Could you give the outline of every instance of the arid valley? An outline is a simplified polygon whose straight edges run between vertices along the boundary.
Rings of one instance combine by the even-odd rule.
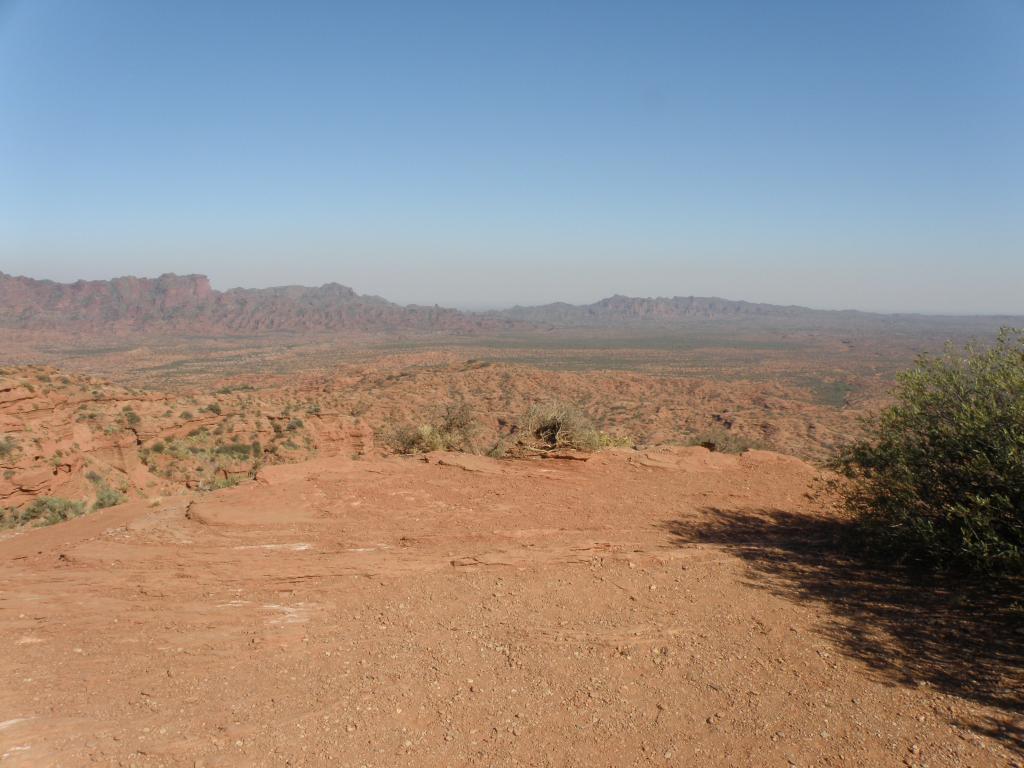
[[[989,338],[1006,319],[806,315],[791,307],[779,317],[720,300],[694,318],[662,303],[618,300],[614,316],[584,321],[520,310],[513,316],[415,310],[359,297],[332,298],[313,315],[292,296],[230,312],[170,277],[138,284],[131,299],[100,283],[61,309],[77,323],[72,333],[16,305],[25,288],[7,277],[0,377],[1,466],[0,639],[7,649],[0,667],[0,754],[5,765],[243,766],[252,765],[777,765],[1010,766],[1020,761],[1024,630],[1005,601],[965,593],[929,575],[927,596],[913,573],[858,564],[841,546],[847,519],[835,497],[829,458],[888,397],[897,372],[950,339]],[[525,442],[524,414],[544,403],[569,404],[594,425],[597,451]],[[458,412],[461,442],[430,444],[427,436]]]

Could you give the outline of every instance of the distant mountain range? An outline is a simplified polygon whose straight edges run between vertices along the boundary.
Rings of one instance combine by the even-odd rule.
[[[526,322],[567,326],[660,325],[671,325],[696,321],[714,321],[744,319],[774,319],[805,320],[811,318],[853,319],[885,316],[853,311],[838,311],[818,310],[797,306],[784,306],[708,297],[639,298],[615,295],[587,305],[574,305],[561,302],[544,305],[527,307],[518,306],[492,314],[508,319]]]
[[[334,283],[314,288],[295,286],[254,289],[238,288],[222,292],[212,288],[206,276],[165,274],[155,278],[120,277],[107,281],[79,281],[68,284],[0,274],[0,327],[31,330],[64,330],[80,332],[140,333],[169,332],[196,334],[332,331],[466,331],[497,326],[503,321],[438,307],[400,306],[379,297],[359,295],[350,288]]]
[[[871,329],[931,326],[954,326],[966,329],[1024,324],[1024,318],[987,316],[957,317],[876,314],[856,311],[834,311],[701,297],[638,298],[616,295],[585,306],[561,303],[477,313],[439,307],[398,305],[376,296],[361,295],[335,282],[318,287],[289,286],[261,289],[214,290],[205,276],[166,274],[156,278],[121,277],[106,281],[79,281],[68,284],[0,274],[0,328],[113,334],[169,332],[196,335],[358,331],[363,332],[438,331],[464,333],[517,328],[671,328],[714,325],[732,327],[828,329]]]

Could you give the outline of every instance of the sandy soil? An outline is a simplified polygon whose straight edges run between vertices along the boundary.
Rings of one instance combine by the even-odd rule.
[[[676,448],[599,453],[588,460],[504,461],[450,454],[390,459],[333,457],[265,468],[255,483],[213,493],[170,497],[155,509],[137,501],[50,527],[6,533],[0,551],[0,763],[13,766],[208,766],[687,765],[758,766],[1015,765],[1021,741],[1019,666],[1006,664],[1009,651],[978,624],[946,622],[948,604],[888,575],[883,580],[848,565],[834,547],[837,519],[815,469],[795,459],[761,451],[735,456]]]

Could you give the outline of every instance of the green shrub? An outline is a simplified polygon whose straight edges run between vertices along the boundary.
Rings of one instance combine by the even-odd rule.
[[[84,514],[85,506],[83,502],[77,502],[57,497],[40,497],[19,510],[9,510],[6,517],[5,522],[10,525],[23,525],[38,521],[41,525],[49,525]]]
[[[892,558],[940,567],[958,567],[987,572],[1024,571],[1024,334],[1004,328],[995,345],[985,350],[969,345],[962,353],[948,347],[942,356],[920,358],[915,368],[900,376],[894,403],[867,426],[869,437],[844,448],[833,465],[850,479],[840,486],[848,508],[860,518],[864,543]]]
[[[125,499],[125,495],[103,483],[99,485],[97,492],[97,497],[93,505],[93,510],[97,510],[113,506],[122,503]]]
[[[224,455],[237,460],[247,459],[250,455],[250,448],[249,444],[233,443],[231,444],[217,446],[216,453]]]

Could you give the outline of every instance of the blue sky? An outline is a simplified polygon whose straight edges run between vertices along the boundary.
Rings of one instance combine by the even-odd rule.
[[[1024,313],[1024,2],[1017,0],[810,2],[267,2],[0,0],[0,271],[61,280],[202,271],[220,288],[336,281],[399,301],[475,307],[564,300],[583,302],[609,295],[710,295],[820,307],[918,311]]]

